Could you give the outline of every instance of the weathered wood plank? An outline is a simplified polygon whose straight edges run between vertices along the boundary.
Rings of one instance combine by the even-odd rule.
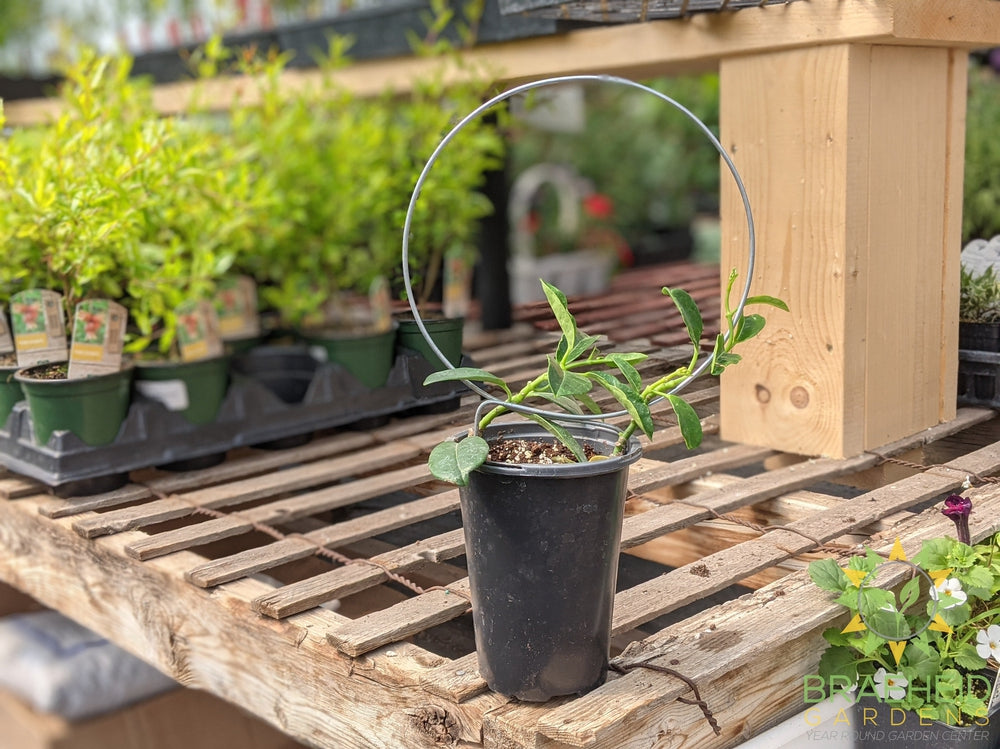
[[[324,547],[332,548],[455,510],[459,505],[457,489],[417,500],[333,526],[327,526],[305,534],[284,539],[260,548],[251,549],[200,565],[187,573],[187,578],[196,585],[208,587],[280,565],[315,553],[317,548]]]
[[[369,477],[277,501],[223,517],[161,533],[126,546],[126,553],[138,559],[148,559],[250,531],[257,525],[278,523],[356,503],[391,492],[415,486],[428,480],[430,475],[425,466],[420,465]]]
[[[354,620],[327,633],[327,640],[341,651],[352,656],[357,656],[384,645],[395,642],[464,614],[470,609],[468,578],[449,584],[447,589],[429,591],[395,605],[385,610]]]
[[[284,586],[257,599],[252,604],[255,610],[265,615],[280,618],[301,612],[335,598],[344,597],[389,580],[386,570],[405,575],[412,569],[430,560],[438,562],[453,558],[464,553],[464,531],[461,528],[372,557],[370,565],[359,561],[301,581]]]
[[[22,497],[46,492],[47,488],[42,484],[32,479],[8,473],[0,476],[0,498],[7,499],[14,499]]]
[[[397,443],[369,448],[360,452],[296,466],[260,476],[187,493],[179,497],[159,500],[136,507],[124,508],[79,520],[73,526],[82,536],[90,538],[142,527],[148,525],[193,514],[198,507],[213,508],[265,498],[284,492],[310,487],[360,473],[387,467],[412,458],[420,453],[415,448]]]
[[[479,745],[482,715],[507,700],[491,694],[481,694],[459,704],[412,687],[387,686],[363,673],[354,673],[355,663],[339,655],[325,640],[325,631],[343,618],[330,611],[316,611],[282,622],[260,618],[248,609],[246,601],[266,591],[271,586],[248,579],[207,593],[183,581],[182,570],[192,567],[198,558],[187,552],[148,562],[131,561],[123,552],[123,544],[136,539],[131,533],[94,540],[80,538],[66,521],[53,521],[39,516],[35,502],[0,502],[0,577],[151,663],[183,684],[218,693],[298,740],[323,749],[436,749],[444,730],[453,744]],[[409,659],[408,670],[420,671],[411,646],[394,647],[393,665]],[[439,665],[441,660],[434,656],[429,663]]]

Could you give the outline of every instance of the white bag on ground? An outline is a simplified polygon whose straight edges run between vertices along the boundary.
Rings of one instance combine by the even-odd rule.
[[[176,687],[177,683],[140,659],[130,654],[54,610],[0,617],[0,686],[18,696],[38,711],[58,714],[68,720],[79,720],[105,713]]]

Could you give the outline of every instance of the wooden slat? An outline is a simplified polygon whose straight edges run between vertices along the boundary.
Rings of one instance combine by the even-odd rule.
[[[369,564],[358,562],[284,586],[253,601],[253,608],[260,613],[276,618],[281,618],[298,613],[336,598],[348,596],[388,580],[386,570],[405,575],[413,568],[430,560],[435,562],[447,560],[464,553],[464,531],[460,528],[372,557]],[[199,584],[214,584],[211,579],[200,578]]]
[[[390,643],[398,641],[431,627],[461,615],[470,610],[468,578],[449,584],[448,589],[429,591],[385,610],[353,621],[327,633],[327,639],[342,652],[352,656],[356,656]]]
[[[375,447],[356,453],[289,468],[253,478],[187,493],[178,498],[167,498],[132,508],[126,508],[79,520],[72,525],[82,536],[90,538],[138,528],[155,523],[192,515],[197,507],[214,508],[266,498],[277,494],[331,482],[343,477],[387,467],[412,458],[420,453],[416,448],[394,443],[389,445]]]
[[[46,488],[38,482],[28,478],[10,474],[5,474],[0,479],[0,498],[7,499],[14,499],[22,497],[45,492]]]
[[[649,582],[618,594],[615,601],[613,631],[626,631],[710,593],[722,590],[742,579],[816,546],[812,539],[824,542],[870,524],[882,518],[961,487],[964,480],[963,471],[972,471],[986,475],[1000,469],[1000,444],[994,444],[956,460],[950,466],[956,470],[922,473],[868,493],[807,518],[788,524],[788,530],[775,530],[761,537],[715,553],[663,575]],[[689,583],[697,578],[697,586]]]
[[[256,524],[268,524],[288,521],[301,517],[346,506],[388,493],[415,486],[431,478],[426,466],[420,465],[366,478],[251,508],[238,513],[161,533],[126,546],[126,552],[136,559],[147,559],[247,532],[253,529]]]
[[[217,560],[200,565],[189,571],[186,576],[189,581],[203,587],[210,587],[311,555],[320,547],[332,548],[416,522],[441,515],[459,508],[458,491],[453,490],[414,501],[399,508],[391,508],[334,526],[326,527],[292,538],[284,539],[264,547],[251,549]]]

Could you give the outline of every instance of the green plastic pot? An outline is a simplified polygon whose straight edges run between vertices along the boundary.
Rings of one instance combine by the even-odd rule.
[[[229,380],[229,355],[188,362],[139,362],[136,367],[135,386],[139,392],[166,405],[169,410],[178,412],[189,422],[200,425],[212,423],[215,419],[227,392]]]
[[[442,318],[438,319],[424,319],[423,323],[433,341],[452,365],[458,366],[462,357],[464,318]],[[441,366],[441,360],[431,349],[419,328],[416,321],[412,319],[401,319],[399,322],[397,346],[415,351],[437,368]]]
[[[50,380],[33,378],[32,373],[48,365],[39,365],[18,370],[13,376],[23,390],[28,403],[36,444],[47,445],[53,432],[60,430],[70,431],[88,445],[104,445],[114,441],[128,412],[130,400],[133,370],[129,368],[114,373],[79,379]]]
[[[391,330],[382,333],[352,334],[316,334],[304,336],[309,347],[320,347],[325,353],[327,361],[341,365],[366,387],[372,390],[385,385],[394,362],[397,329],[395,325]]]
[[[4,427],[11,412],[15,404],[25,398],[20,384],[14,379],[14,375],[17,370],[16,367],[7,368],[7,366],[0,369],[0,428]]]

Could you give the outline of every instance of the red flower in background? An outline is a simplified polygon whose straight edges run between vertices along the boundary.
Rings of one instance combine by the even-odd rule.
[[[604,219],[609,219],[613,217],[614,212],[614,208],[612,200],[604,194],[595,192],[590,194],[583,199],[583,207],[586,214],[589,218]]]

